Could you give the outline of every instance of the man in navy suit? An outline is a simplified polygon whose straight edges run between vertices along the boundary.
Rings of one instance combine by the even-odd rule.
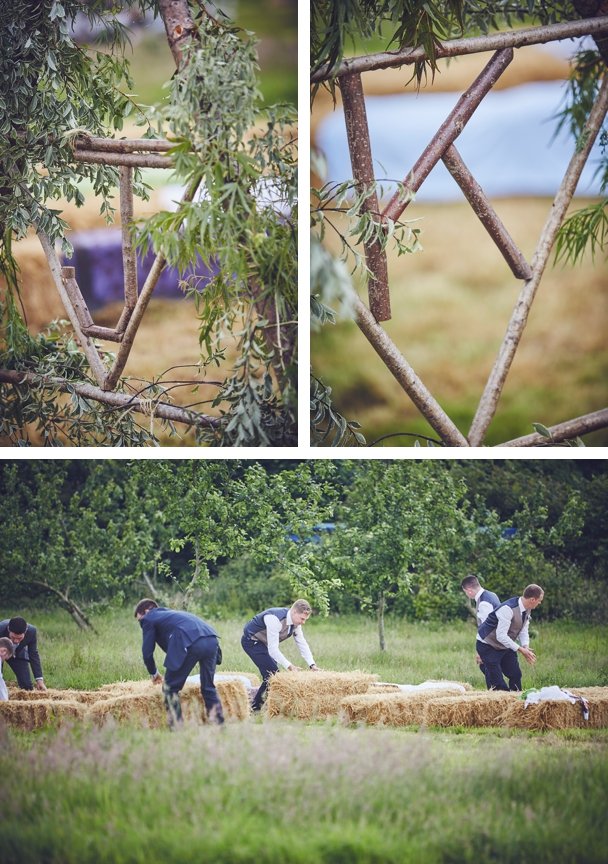
[[[14,617],[0,622],[0,638],[6,637],[10,639],[14,647],[14,655],[5,661],[15,674],[20,689],[34,690],[30,669],[33,673],[37,690],[46,691],[40,658],[37,645],[37,629],[21,617]]]
[[[183,721],[179,694],[193,668],[199,663],[201,692],[209,721],[221,725],[224,721],[222,705],[214,684],[214,675],[219,656],[219,643],[217,633],[209,624],[191,613],[159,607],[156,601],[146,598],[139,602],[135,608],[134,615],[139,622],[143,632],[142,650],[144,663],[154,682],[163,684],[163,695],[170,728],[181,725]],[[166,672],[164,678],[158,671],[153,657],[156,644],[166,653],[165,664]]]

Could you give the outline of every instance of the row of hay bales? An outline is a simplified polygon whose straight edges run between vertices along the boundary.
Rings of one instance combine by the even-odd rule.
[[[338,718],[345,723],[359,723],[398,726],[420,725],[442,727],[456,726],[473,727],[498,726],[536,730],[572,728],[608,728],[608,687],[573,688],[569,691],[585,698],[589,705],[589,719],[585,720],[580,702],[546,701],[526,707],[521,693],[493,691],[475,691],[467,684],[446,682],[433,689],[402,692],[397,685],[375,685],[376,676],[356,673],[304,673],[296,675],[278,674],[271,680],[267,704],[269,717],[290,717],[303,720]]]
[[[0,720],[12,727],[27,731],[78,720],[101,724],[110,719],[120,723],[131,723],[152,728],[164,728],[167,722],[161,687],[148,680],[122,682],[105,685],[96,690],[50,689],[42,694],[38,691],[10,690],[10,701],[0,702]],[[241,721],[247,718],[250,712],[249,691],[241,679],[216,681],[216,687],[223,706],[225,718],[230,721]],[[189,723],[200,723],[206,721],[206,712],[198,683],[187,683],[181,693],[184,722]],[[256,687],[259,682],[252,676],[252,685]]]
[[[440,727],[457,726],[472,727],[499,726],[537,730],[572,728],[602,728],[608,726],[608,687],[575,688],[570,691],[584,697],[589,703],[589,720],[584,719],[580,703],[545,701],[526,708],[520,693],[475,691],[467,684],[440,682],[432,689],[420,689],[404,692],[397,685],[377,684],[377,676],[365,673],[302,672],[297,674],[279,673],[270,680],[266,711],[270,718],[285,717],[306,721],[336,718],[347,724],[357,723],[397,726],[419,725]],[[38,691],[11,690],[10,702],[0,702],[0,719],[9,725],[27,731],[68,721],[85,720],[100,724],[111,718],[116,722],[133,723],[151,728],[164,728],[166,720],[161,688],[148,681],[132,681],[105,685],[97,690],[48,690],[42,699]],[[250,715],[249,691],[243,680],[243,673],[232,673],[240,677],[216,682],[227,720],[242,721]],[[203,723],[206,717],[198,683],[186,683],[181,695],[185,723]],[[254,676],[244,676],[250,678],[253,688],[260,682]]]

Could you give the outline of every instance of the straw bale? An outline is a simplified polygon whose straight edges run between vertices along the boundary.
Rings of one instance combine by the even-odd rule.
[[[455,696],[443,697],[428,703],[425,712],[424,721],[426,725],[443,727],[452,726],[483,727],[502,725],[500,718],[507,707],[517,702],[520,694],[506,691],[479,691]]]
[[[32,690],[32,691],[18,689],[14,691],[9,691],[9,697],[10,701],[37,701],[41,699],[47,699],[53,701],[68,701],[89,704],[96,702],[105,696],[94,690],[56,689],[49,688],[45,691]]]
[[[519,699],[512,704],[506,707],[500,718],[501,724],[509,727],[536,730],[555,730],[569,728],[591,728],[596,729],[608,727],[608,688],[581,688],[570,691],[576,694],[584,696],[589,705],[589,719],[585,721],[580,703],[573,704],[565,701],[547,700],[525,707],[524,700]],[[588,690],[604,690],[602,695],[588,694]]]
[[[370,724],[392,725],[396,726],[419,725],[425,722],[425,711],[428,704],[454,693],[454,688],[450,689],[390,693],[377,692],[374,686],[373,691],[365,694],[350,696],[343,699],[340,706],[340,716],[342,721],[346,723],[363,722]]]
[[[355,671],[347,673],[331,672],[313,672],[303,671],[298,673],[280,672],[270,678],[267,703],[268,716],[287,716],[305,720],[328,718],[337,715],[343,698],[350,695],[365,693],[373,682],[378,679],[376,675]]]
[[[111,717],[118,722],[133,722],[153,728],[163,728],[167,722],[166,714],[161,687],[149,681],[135,681],[133,682],[121,682],[114,686],[115,690],[105,689],[105,694],[111,693],[109,698],[105,696],[90,706],[87,716],[99,723]],[[224,715],[227,720],[245,720],[249,715],[250,709],[246,686],[238,680],[217,682],[216,688],[224,709]],[[184,723],[200,723],[206,721],[206,713],[199,685],[195,683],[186,684],[180,694]]]
[[[86,712],[86,705],[71,701],[44,699],[36,700],[12,700],[0,702],[0,720],[9,726],[24,731],[32,731],[50,725],[60,725],[65,722],[82,719]]]

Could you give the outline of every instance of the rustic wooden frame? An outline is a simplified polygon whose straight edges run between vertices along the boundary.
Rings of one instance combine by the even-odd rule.
[[[455,146],[455,142],[474,112],[512,60],[514,48],[550,42],[578,36],[608,34],[608,15],[594,18],[441,43],[436,50],[439,58],[491,51],[495,52],[480,74],[464,93],[403,181],[406,190],[415,194],[438,161],[443,161],[515,276],[523,284],[495,362],[489,376],[467,436],[460,431],[428,390],[380,324],[391,317],[386,253],[378,242],[369,242],[363,247],[369,273],[368,286],[369,309],[360,299],[355,302],[356,323],[389,370],[446,446],[481,446],[494,415],[550,254],[592,147],[608,111],[608,73],[604,78],[582,134],[580,146],[573,154],[538,241],[532,261],[528,263],[491,206],[483,191],[463,161]],[[376,54],[345,60],[333,74],[326,68],[317,71],[310,77],[313,85],[335,78],[341,93],[353,176],[359,192],[374,184],[373,163],[361,76],[363,72],[407,65],[425,59],[424,49]],[[504,442],[501,446],[533,446],[567,440],[608,426],[608,408],[550,427],[551,439],[535,434]],[[398,219],[412,198],[399,191],[381,210],[376,195],[368,195],[363,206],[364,211],[374,213],[381,225]]]

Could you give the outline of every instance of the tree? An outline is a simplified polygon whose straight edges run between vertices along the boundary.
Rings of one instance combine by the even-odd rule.
[[[58,461],[2,462],[0,474],[0,525],[3,541],[0,553],[1,592],[4,599],[41,594],[67,611],[82,629],[93,627],[83,605],[92,601],[120,604],[135,581],[142,578],[154,555],[155,546],[154,527],[144,509],[141,492],[125,465],[107,462],[70,462]]]
[[[377,617],[380,651],[386,648],[384,625],[385,613],[390,602],[400,595],[414,591],[438,597],[440,602],[449,602],[445,594],[454,583],[453,566],[467,520],[461,507],[465,485],[454,481],[446,465],[435,461],[395,461],[375,460],[360,462],[342,505],[338,509],[336,530],[328,549],[328,564],[347,589],[358,597],[363,608],[373,609]]]
[[[313,191],[311,251],[311,318],[313,330],[341,318],[354,318],[387,367],[438,434],[426,443],[466,446],[468,442],[426,389],[377,322],[389,319],[386,256],[387,248],[397,255],[408,254],[419,249],[417,231],[380,209],[382,182],[374,181],[370,155],[362,141],[365,118],[355,108],[361,95],[352,64],[343,67],[340,87],[348,91],[351,158],[358,164],[356,179],[339,184],[329,181]],[[402,0],[353,0],[347,4],[331,0],[320,0],[312,5],[311,62],[314,97],[321,83],[335,93],[336,77],[347,47],[365,48],[368,39],[382,40],[388,52],[416,51],[413,74],[419,84],[436,73],[441,40],[485,34],[521,23],[546,25],[605,15],[607,6],[600,0],[514,4],[499,2],[468,3],[461,0],[442,2],[406,2]],[[608,63],[608,41],[602,33],[594,37],[597,50],[583,51],[576,59],[567,101],[557,126],[568,126],[580,152],[597,132],[599,109],[593,110]],[[567,218],[556,235],[555,260],[577,262],[587,248],[601,255],[608,239],[608,151],[605,146],[608,134],[600,119],[598,128],[604,156],[599,168],[601,200]],[[365,446],[366,440],[356,420],[345,418],[332,402],[331,388],[313,374],[311,378],[311,437],[316,446]],[[605,411],[590,426],[590,417],[579,418],[553,431],[535,423],[531,445],[575,441],[577,435],[606,425]],[[377,310],[365,308],[352,288],[355,281],[368,282],[371,299],[381,283],[385,294],[384,301],[376,300]],[[517,345],[523,329],[514,313],[503,349],[508,357],[511,345]],[[406,184],[397,185],[393,201],[401,205],[412,198]],[[322,244],[326,233],[338,238],[338,253],[334,258]],[[487,382],[492,398],[499,397],[505,379]],[[503,356],[494,371],[505,376]],[[334,216],[338,213],[347,216],[347,227]],[[488,398],[484,392],[484,412],[489,415]],[[588,122],[593,115],[593,134]],[[323,179],[323,167],[316,172]]]
[[[336,582],[325,575],[315,548],[308,543],[294,543],[289,534],[296,532],[302,539],[312,536],[315,525],[325,519],[330,511],[332,494],[330,485],[331,465],[318,465],[302,462],[289,469],[283,469],[275,473],[259,463],[248,465],[237,460],[215,461],[188,460],[176,462],[138,462],[134,468],[158,497],[158,502],[173,530],[170,546],[173,551],[192,549],[188,582],[181,589],[182,604],[189,605],[196,589],[204,594],[208,586],[211,566],[239,556],[247,555],[257,566],[282,569],[290,581],[294,592],[303,593],[325,613],[328,608],[327,594]]]
[[[194,427],[197,443],[217,445],[286,445],[296,443],[295,347],[297,296],[297,186],[292,107],[272,107],[260,126],[255,43],[226,20],[217,21],[195,0],[145,0],[138,5],[162,15],[178,69],[172,79],[168,105],[148,115],[126,95],[131,84],[123,50],[127,33],[116,18],[117,8],[99,0],[84,4],[79,0],[18,0],[1,11],[0,25],[0,272],[7,284],[0,311],[0,435],[16,445],[29,443],[28,424],[36,424],[45,444],[145,445],[155,442],[154,435],[137,423],[137,414],[153,410],[167,429],[176,420]],[[78,135],[109,137],[119,133],[127,116],[144,126],[146,138],[169,134],[176,180],[189,189],[182,206],[174,213],[161,213],[139,226],[135,239],[139,248],[154,248],[158,269],[168,262],[183,270],[197,255],[220,271],[202,293],[197,275],[185,280],[186,291],[194,300],[200,322],[201,376],[223,356],[225,333],[232,335],[237,347],[233,368],[212,403],[224,406],[219,421],[195,410],[182,411],[170,403],[170,392],[155,381],[138,386],[109,372],[110,357],[102,354],[98,363],[79,348],[69,328],[60,327],[34,338],[29,334],[18,302],[22,286],[11,243],[33,227],[48,252],[56,241],[69,253],[61,211],[49,205],[57,197],[84,203],[79,181],[87,178],[103,199],[103,210],[112,218],[110,198],[118,184],[117,168],[73,161]],[[76,14],[83,11],[106,32],[103,48],[86,50],[74,44],[70,28]],[[144,197],[147,189],[137,180],[134,191]],[[136,0],[122,0],[126,8]]]

